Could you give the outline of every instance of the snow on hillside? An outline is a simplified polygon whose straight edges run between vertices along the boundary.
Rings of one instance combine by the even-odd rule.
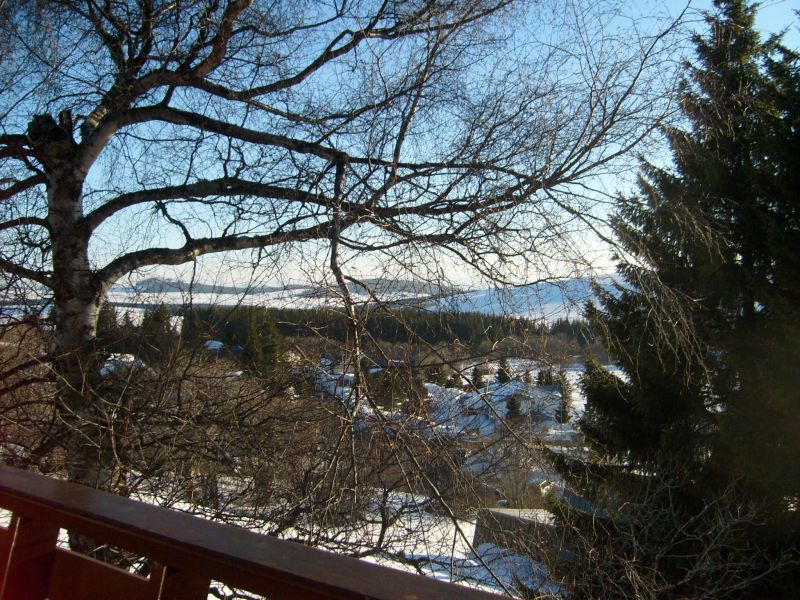
[[[544,319],[550,321],[560,318],[578,318],[582,313],[586,302],[595,297],[592,287],[592,280],[587,278],[576,278],[557,281],[549,281],[517,287],[472,290],[439,299],[429,306],[434,309],[464,312],[477,312],[489,315],[511,315],[534,319]],[[614,280],[610,276],[597,279],[598,284],[607,289],[611,287]]]
[[[430,418],[441,433],[451,437],[468,436],[474,438],[490,437],[504,428],[503,421],[507,415],[509,398],[516,397],[519,401],[520,414],[537,423],[537,428],[545,432],[553,421],[553,415],[558,407],[561,398],[560,393],[553,388],[539,387],[516,380],[503,383],[493,383],[478,391],[462,391],[426,383],[426,388],[431,399]]]
[[[556,413],[560,406],[561,394],[556,386],[539,386],[522,381],[523,374],[529,373],[535,381],[538,371],[549,367],[532,360],[513,358],[508,361],[513,379],[505,383],[492,383],[477,391],[466,391],[462,389],[445,387],[431,383],[425,383],[429,401],[429,425],[419,425],[420,429],[432,428],[429,434],[474,439],[489,438],[506,430],[503,421],[507,415],[508,401],[512,396],[518,398],[520,412],[531,424],[539,438],[546,443],[559,444],[570,442],[577,434],[574,425],[574,420],[583,413],[586,402],[580,382],[585,367],[581,360],[576,360],[563,368],[571,388],[570,408],[571,418],[568,423],[558,423]],[[353,374],[333,372],[328,368],[320,367],[315,376],[316,384],[321,390],[347,404],[352,401],[352,390]],[[397,417],[406,427],[410,426],[408,416],[402,413],[394,414],[384,410],[384,417],[391,419]],[[371,419],[372,410],[363,404],[359,411],[362,419]],[[624,374],[614,365],[605,365],[613,374],[624,378]],[[496,371],[499,363],[489,362],[484,368]]]

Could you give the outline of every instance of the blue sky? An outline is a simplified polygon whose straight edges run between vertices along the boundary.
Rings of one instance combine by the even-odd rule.
[[[793,10],[800,8],[800,0],[764,0],[758,13],[757,26],[765,35],[786,30],[785,45],[795,49],[800,49],[800,30],[798,26],[799,19]],[[702,16],[702,11],[714,9],[712,0],[640,0],[622,0],[620,4],[629,6],[633,13],[645,17],[658,15],[675,17],[688,7],[687,20],[695,25],[698,32],[704,33],[706,28]],[[241,274],[248,269],[240,270],[237,260],[247,261],[243,254],[224,257],[210,257],[202,261],[207,267],[206,274],[216,273],[216,277],[240,279],[237,273]],[[593,242],[589,242],[586,247],[599,255],[605,254],[605,250]],[[305,279],[294,269],[289,269],[290,273],[282,273],[291,280]],[[296,263],[296,257],[283,256],[281,260],[275,261],[285,265]],[[606,185],[610,188],[619,189],[620,181],[607,181]],[[176,270],[185,277],[191,267],[187,266]],[[153,269],[160,275],[173,269]],[[282,279],[276,272],[270,278]],[[317,249],[324,254],[325,248]],[[600,263],[607,262],[600,257]]]

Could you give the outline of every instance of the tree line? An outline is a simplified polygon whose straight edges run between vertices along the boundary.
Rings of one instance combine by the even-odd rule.
[[[457,341],[467,345],[473,345],[488,340],[495,342],[508,338],[522,339],[549,334],[564,333],[584,345],[589,331],[587,322],[561,319],[552,324],[504,315],[487,315],[476,312],[433,311],[411,308],[404,308],[391,312],[378,309],[364,309],[357,312],[358,318],[364,333],[372,339],[394,343],[406,343],[423,342],[430,344],[452,343]],[[286,337],[305,336],[319,336],[342,342],[346,340],[348,333],[346,312],[340,310],[322,309],[308,309],[268,308],[268,313],[280,332]]]
[[[285,338],[321,338],[329,341],[345,343],[348,335],[347,315],[342,309],[311,309],[238,306],[169,307],[162,304],[145,309],[140,325],[134,325],[128,312],[105,302],[100,310],[98,322],[98,337],[115,352],[149,352],[141,346],[169,348],[177,339],[190,346],[213,340],[247,353],[253,353],[254,338],[264,340],[260,343],[269,355],[277,355],[286,348]],[[364,333],[373,340],[393,344],[445,344],[457,342],[469,346],[487,342],[494,343],[509,339],[523,340],[535,337],[559,336],[575,343],[577,348],[585,348],[596,340],[588,321],[577,319],[558,319],[551,323],[516,317],[488,315],[475,312],[428,311],[420,309],[406,308],[391,313],[383,310],[365,309],[359,313]]]

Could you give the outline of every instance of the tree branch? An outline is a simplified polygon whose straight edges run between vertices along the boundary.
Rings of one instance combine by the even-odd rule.
[[[11,198],[17,194],[20,193],[37,185],[45,183],[45,178],[41,175],[37,174],[21,181],[17,181],[8,187],[0,190],[0,202]],[[0,181],[0,183],[5,183],[5,181]]]
[[[0,158],[14,158],[23,161],[33,156],[32,150],[26,147],[28,144],[27,136],[22,134],[5,134],[0,136]]]
[[[37,226],[49,229],[49,225],[46,219],[35,217],[19,217],[15,219],[0,223],[0,231],[16,227],[28,225]]]
[[[232,29],[235,22],[240,13],[250,6],[252,0],[233,0],[226,8],[222,16],[220,25],[216,35],[212,41],[210,54],[192,70],[192,75],[196,77],[201,78],[205,76],[217,68],[224,57],[231,34]]]
[[[251,143],[283,148],[289,151],[316,156],[334,163],[344,160],[350,164],[354,164],[410,170],[449,169],[470,170],[489,170],[525,178],[530,184],[531,175],[521,175],[511,169],[504,168],[486,161],[460,162],[396,162],[392,159],[385,159],[369,156],[365,157],[351,156],[335,148],[318,143],[259,131],[211,118],[200,114],[159,105],[133,109],[117,116],[106,119],[91,138],[91,144],[98,146],[93,151],[82,143],[83,152],[82,163],[87,165],[91,163],[102,148],[100,144],[109,139],[120,129],[126,126],[151,121],[159,121],[196,128],[201,131],[209,132]]]
[[[117,116],[106,119],[91,138],[82,144],[82,166],[87,169],[102,149],[105,142],[113,136],[116,131],[125,126],[151,121],[160,121],[177,125],[182,125],[252,143],[280,147],[290,151],[317,156],[333,163],[345,157],[345,153],[325,145],[254,130],[215,119],[195,113],[161,106],[133,109]]]
[[[52,281],[49,276],[42,272],[33,270],[16,264],[6,259],[0,258],[0,270],[41,284],[49,288],[52,288]]]
[[[420,34],[428,34],[456,29],[495,13],[511,3],[507,0],[502,0],[481,10],[476,10],[467,16],[454,20],[436,22],[435,15],[429,14],[437,7],[435,2],[425,2],[418,11],[406,16],[388,27],[377,28],[377,25],[385,15],[383,10],[377,11],[369,23],[357,31],[342,31],[330,42],[317,58],[296,74],[268,84],[236,92],[236,99],[245,100],[295,87],[328,63],[351,52],[366,40],[375,39],[394,40]],[[346,36],[350,37],[349,41],[339,45]]]
[[[96,274],[99,285],[110,285],[128,272],[147,266],[156,265],[176,265],[186,263],[199,256],[206,254],[225,251],[242,250],[279,245],[291,242],[299,242],[328,237],[330,228],[333,224],[332,220],[303,229],[288,231],[277,230],[269,234],[249,236],[225,236],[214,238],[205,238],[189,240],[181,248],[152,248],[126,254],[114,260]],[[356,215],[349,215],[342,220],[345,227],[351,225],[357,221]]]
[[[99,207],[83,219],[88,231],[93,231],[104,221],[121,210],[143,203],[175,199],[186,199],[194,197],[223,196],[252,196],[302,202],[309,202],[326,206],[330,204],[330,199],[323,195],[244,180],[233,177],[226,177],[213,180],[203,180],[190,184],[138,191],[121,195]]]

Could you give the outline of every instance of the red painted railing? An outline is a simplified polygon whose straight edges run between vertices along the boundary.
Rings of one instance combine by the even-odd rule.
[[[433,599],[496,600],[496,595],[394,570],[226,525],[5,466],[0,466],[0,507],[13,512],[10,528],[0,528],[0,600],[95,600],[101,598],[120,600],[156,599],[205,600],[212,581],[275,599],[346,599],[413,600]],[[155,565],[148,577],[142,577],[56,546],[60,529],[83,535],[151,559]]]

